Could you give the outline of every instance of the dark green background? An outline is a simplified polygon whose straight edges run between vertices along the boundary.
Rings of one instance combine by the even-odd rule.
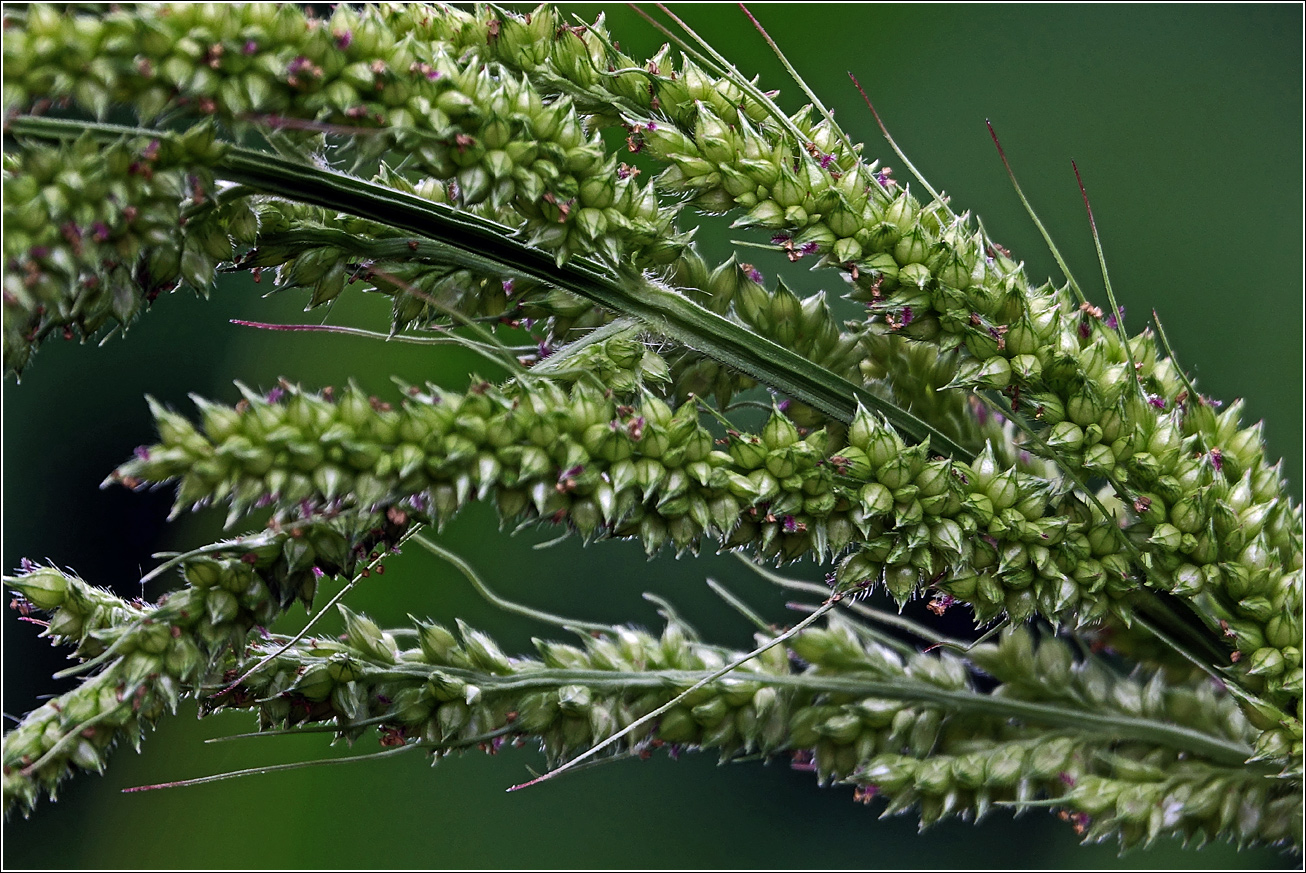
[[[1267,419],[1266,436],[1300,500],[1302,465],[1302,11],[1300,6],[882,6],[760,5],[754,11],[870,155],[890,155],[844,72],[857,72],[898,140],[922,172],[1042,277],[1055,268],[1013,194],[982,122],[992,119],[1028,193],[1091,297],[1102,301],[1092,243],[1069,161],[1075,158],[1089,188],[1115,288],[1135,332],[1155,306],[1184,364],[1215,398],[1247,398],[1247,420]],[[122,787],[333,754],[323,737],[265,738],[205,746],[201,740],[253,728],[246,715],[196,723],[192,707],[148,737],[141,756],[119,750],[105,777],[83,776],[29,819],[5,823],[6,867],[1002,867],[1258,867],[1301,863],[1267,849],[1239,854],[1223,844],[1193,852],[1169,843],[1117,859],[1113,847],[1078,848],[1069,827],[1038,811],[1016,819],[1000,812],[978,828],[953,822],[918,836],[909,818],[880,821],[844,788],[823,789],[782,763],[717,766],[709,755],[601,767],[524,793],[503,793],[541,759],[531,748],[448,760],[431,770],[417,758],[313,769],[171,791],[122,796]],[[96,489],[104,475],[152,435],[143,393],[190,411],[187,391],[234,402],[233,377],[266,389],[281,375],[313,387],[357,380],[385,396],[390,374],[462,388],[475,361],[455,353],[387,346],[344,337],[271,335],[230,326],[228,318],[299,321],[303,297],[260,300],[261,289],[243,280],[221,287],[206,304],[186,294],[164,299],[126,335],[100,348],[51,342],[19,384],[4,384],[4,567],[46,558],[128,594],[157,549],[195,546],[220,534],[221,514],[213,510],[159,531],[171,495]],[[746,646],[749,627],[705,591],[704,575],[724,581],[780,621],[784,599],[724,558],[645,562],[638,548],[624,542],[533,551],[539,532],[508,539],[478,507],[451,524],[441,536],[508,595],[578,618],[658,623],[643,590],[667,596],[716,640]],[[491,628],[515,652],[552,630],[496,614],[444,566],[410,553],[351,595],[350,604],[392,624],[409,612]],[[797,107],[796,91],[736,6],[678,9],[715,46]],[[59,667],[26,626],[5,615],[5,711],[19,715],[56,687],[48,675]],[[608,9],[613,35],[637,54],[657,49],[659,37],[623,6]],[[387,309],[380,301],[349,299],[329,314],[331,323],[381,326]],[[796,285],[840,291],[836,276],[788,269]],[[711,252],[723,253],[727,234],[703,228]],[[782,263],[751,257],[771,276]],[[599,6],[571,7],[589,17]],[[354,751],[376,750],[368,737]]]

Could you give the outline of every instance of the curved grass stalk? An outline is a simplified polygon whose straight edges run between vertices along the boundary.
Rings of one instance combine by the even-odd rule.
[[[1002,162],[1014,189],[1026,213],[1036,227],[1079,303],[1086,303],[1086,298],[1063,256],[1023,191],[1011,166],[992,123],[987,118],[985,122]]]
[[[470,350],[496,366],[506,366],[505,358],[500,355],[500,347],[477,342],[468,338],[456,335],[424,337],[390,332],[381,332],[343,326],[303,324],[278,324],[232,319],[231,324],[263,330],[293,332],[320,332],[407,344],[434,346],[455,346]]]
[[[651,592],[644,592],[641,596],[647,601],[656,605],[659,613],[668,624],[672,624],[681,629],[689,640],[696,642],[703,640],[701,634],[679,614],[669,601]],[[708,580],[710,586],[712,580]]]
[[[611,626],[600,623],[572,619],[530,607],[502,597],[493,591],[484,581],[471,565],[455,553],[445,548],[424,535],[417,533],[413,537],[417,544],[459,571],[485,600],[506,612],[519,615],[562,628],[588,632],[608,632]]]
[[[852,157],[857,158],[859,151],[844,131],[835,121],[832,113],[803,79],[784,53],[763,26],[749,10],[746,4],[740,2],[738,5],[774,53],[791,78],[799,87],[817,110],[828,122]]]
[[[901,615],[877,609],[855,601],[847,601],[843,604],[850,610],[873,622],[897,628],[933,645],[940,645],[963,650],[967,644],[963,641],[950,638]],[[771,583],[787,589],[828,596],[828,589],[818,584],[789,578],[756,563],[743,554],[735,553],[736,557],[755,573]],[[906,645],[900,641],[894,639],[892,645],[899,648]],[[886,641],[894,638],[885,636]]]
[[[713,592],[761,632],[768,633],[772,631],[771,625],[766,621],[740,598],[723,585],[710,577],[706,579],[706,583]]]
[[[243,739],[286,736],[315,733],[336,733],[343,727],[353,728],[379,725],[384,724],[390,720],[388,716],[375,717],[351,722],[347,725],[306,725],[294,728],[262,730],[209,738],[204,741],[205,744],[214,744]]]
[[[1128,334],[1124,327],[1124,314],[1113,293],[1105,258],[1090,202],[1076,163],[1072,160],[1072,167],[1083,198],[1099,263],[1105,291],[1111,310],[1111,319],[1122,344],[1131,373],[1137,373],[1138,368],[1134,358]],[[1134,384],[1140,395],[1144,393],[1140,384],[1134,379]]]
[[[472,269],[530,279],[574,292],[599,305],[637,318],[655,332],[695,349],[841,421],[850,424],[859,403],[884,415],[891,423],[919,442],[929,438],[932,451],[951,457],[966,457],[968,453],[942,432],[898,406],[893,405],[845,379],[643,277],[629,274],[617,276],[595,263],[576,258],[564,263],[512,239],[509,228],[383,186],[232,145],[213,165],[225,177],[275,195],[302,202],[341,210],[428,238],[439,248],[441,261]],[[16,135],[54,139],[72,138],[88,133],[108,140],[128,136],[167,136],[162,131],[24,117],[10,121],[10,131]]]
[[[263,766],[227,772],[204,777],[138,786],[122,789],[123,793],[136,793],[164,789],[190,787],[233,779],[251,775],[259,775],[303,769],[377,760],[397,756],[421,747],[417,744],[407,744],[403,746],[367,754]]]
[[[878,113],[868,95],[855,75],[849,71],[849,77],[867,105],[886,140],[895,154],[908,170],[922,185],[931,196],[934,201],[940,203],[951,215],[951,210],[947,207],[945,198],[940,195],[929,183],[894,140]]]
[[[792,628],[716,670],[645,670],[638,672],[584,669],[541,668],[510,675],[496,675],[473,669],[442,666],[440,672],[480,688],[484,693],[554,688],[565,685],[579,685],[595,691],[613,692],[640,689],[687,689],[670,701],[572,761],[583,761],[666,712],[689,694],[731,673],[738,680],[781,689],[883,698],[937,706],[949,712],[987,716],[1099,734],[1115,741],[1133,740],[1201,756],[1223,766],[1244,766],[1253,750],[1241,741],[1217,736],[1179,724],[1056,703],[1046,703],[967,690],[956,691],[918,681],[889,680],[874,674],[851,671],[839,674],[780,674],[738,669],[766,649],[796,636],[838,605],[828,601]],[[428,677],[430,666],[402,663],[369,672],[372,681],[409,680]],[[1272,765],[1254,767],[1268,776],[1278,771]],[[543,779],[516,785],[509,791],[527,787]],[[565,765],[550,772],[557,773],[569,768]]]

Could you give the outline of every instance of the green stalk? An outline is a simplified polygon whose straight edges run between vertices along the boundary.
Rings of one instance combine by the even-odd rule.
[[[928,439],[934,453],[962,459],[970,455],[945,434],[903,409],[743,327],[628,269],[617,275],[594,262],[578,258],[559,264],[552,255],[511,238],[512,229],[378,184],[238,146],[229,146],[211,167],[224,178],[276,196],[349,213],[422,236],[436,244],[423,253],[463,268],[533,280],[571,291],[600,306],[641,320],[651,331],[686,345],[838,420],[850,424],[860,405],[880,413],[894,426],[918,442]],[[129,136],[160,138],[171,136],[166,131],[24,116],[9,121],[10,134],[50,140],[75,138],[88,133],[104,141]]]
[[[922,682],[906,682],[881,679],[872,674],[849,671],[838,675],[765,673],[736,668],[729,673],[734,680],[816,694],[840,694],[883,698],[937,706],[949,712],[989,716],[1075,730],[1118,740],[1133,740],[1199,755],[1220,765],[1244,767],[1253,750],[1243,743],[1211,735],[1181,725],[1072,707],[983,694],[971,691],[951,691]],[[636,673],[601,670],[543,668],[504,677],[464,668],[440,666],[441,672],[481,688],[483,692],[518,692],[533,689],[550,689],[565,685],[580,685],[595,691],[622,692],[634,689],[687,689],[718,675],[722,671],[648,670]],[[411,681],[429,676],[429,666],[401,664],[368,672],[371,681]]]

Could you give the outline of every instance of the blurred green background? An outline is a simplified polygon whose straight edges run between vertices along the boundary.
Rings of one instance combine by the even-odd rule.
[[[991,118],[1028,193],[1090,296],[1104,303],[1091,239],[1069,161],[1076,159],[1089,189],[1115,287],[1132,333],[1155,307],[1182,361],[1208,395],[1247,398],[1246,420],[1265,419],[1267,441],[1300,501],[1302,477],[1302,9],[1299,5],[1007,6],[765,5],[753,10],[851,134],[899,170],[844,72],[854,70],[915,165],[1043,278],[1055,267],[1016,201],[983,123]],[[1267,849],[1238,853],[1224,844],[1193,851],[1168,842],[1117,859],[1114,846],[1080,847],[1068,826],[1039,811],[1015,819],[1000,812],[978,827],[952,822],[919,835],[910,818],[880,820],[842,787],[824,788],[782,762],[720,766],[708,755],[614,764],[523,792],[503,793],[542,761],[532,748],[446,760],[430,770],[417,757],[284,773],[177,790],[121,795],[124,787],[348,752],[319,735],[204,744],[203,739],[253,729],[246,715],[196,722],[192,706],[147,737],[141,755],[120,749],[104,777],[82,776],[28,819],[5,822],[5,867],[993,867],[1296,867],[1301,861]],[[221,512],[214,509],[163,528],[171,494],[97,489],[106,473],[152,436],[144,393],[191,412],[187,391],[234,402],[233,377],[266,389],[281,375],[314,388],[355,378],[370,391],[392,397],[391,375],[461,388],[480,363],[455,352],[386,346],[354,338],[265,334],[231,326],[229,318],[300,321],[303,296],[260,299],[264,289],[239,278],[218,288],[206,303],[185,292],[163,300],[126,335],[100,348],[51,342],[19,384],[4,384],[3,566],[11,570],[23,556],[71,567],[90,581],[133,595],[154,550],[192,547],[220,536]],[[657,591],[717,641],[746,646],[751,629],[707,591],[704,576],[717,577],[780,622],[785,599],[727,558],[647,561],[627,542],[533,550],[544,531],[509,538],[479,506],[447,526],[440,540],[469,559],[507,596],[585,619],[659,623],[641,591]],[[527,651],[530,636],[556,632],[496,613],[447,568],[414,551],[353,592],[348,603],[386,623],[402,623],[407,612],[451,622],[455,615],[496,634],[511,652]],[[735,5],[675,7],[713,45],[797,108],[797,91]],[[4,708],[19,715],[58,687],[48,676],[64,662],[9,613],[4,622]],[[626,7],[586,5],[568,9],[587,19],[604,8],[614,36],[636,56],[656,50],[661,38]],[[382,327],[387,304],[354,296],[327,315],[332,323]],[[807,291],[841,291],[833,273],[813,274],[754,256],[749,259]],[[730,234],[706,218],[699,238],[724,257]],[[377,749],[370,736],[354,752]]]

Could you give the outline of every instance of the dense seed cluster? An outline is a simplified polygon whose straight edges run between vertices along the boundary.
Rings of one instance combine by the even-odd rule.
[[[740,670],[703,687],[630,736],[615,753],[648,756],[658,749],[717,749],[724,759],[746,754],[783,755],[822,778],[858,783],[860,798],[888,797],[890,813],[917,807],[925,825],[951,815],[982,817],[998,803],[1029,801],[1040,795],[1060,800],[1078,831],[1092,836],[1119,834],[1125,845],[1173,832],[1189,838],[1234,829],[1241,840],[1280,840],[1301,824],[1291,797],[1220,759],[1238,755],[1251,730],[1231,698],[1217,694],[1209,683],[1162,683],[1160,676],[1124,678],[1098,657],[1076,660],[1064,644],[1017,629],[961,658],[945,653],[904,657],[889,646],[865,639],[856,625],[836,616],[824,628],[807,630],[784,649],[769,649]],[[175,704],[199,676],[241,681],[204,703],[204,709],[252,708],[265,730],[326,722],[351,741],[377,725],[383,749],[410,744],[440,754],[477,747],[494,752],[506,741],[537,740],[551,764],[575,755],[660,706],[740,654],[699,642],[673,623],[658,637],[627,627],[584,636],[580,647],[536,640],[539,659],[508,657],[488,635],[460,623],[457,635],[437,623],[419,622],[415,648],[401,649],[395,635],[342,607],[346,633],[338,639],[314,638],[288,647],[280,637],[257,638],[246,648],[206,644],[204,629],[214,607],[170,597],[156,605],[128,602],[51,568],[35,568],[8,583],[27,597],[28,608],[51,613],[51,634],[116,656],[90,683],[40,708],[6,738],[5,803],[30,809],[42,787],[50,793],[73,768],[102,769],[107,748],[121,735],[139,741],[141,729]],[[262,537],[244,544],[255,561],[196,560],[185,571],[200,598],[270,574],[292,545],[313,537],[331,553],[344,547],[320,527],[298,537]],[[1194,730],[1209,738],[1212,759],[1151,749],[1127,734],[1147,722]],[[1035,698],[1029,683],[1044,683],[1063,707],[1051,716],[1061,729],[1049,733],[1022,712],[995,716],[993,701]],[[1075,728],[1076,713],[1122,717],[1123,738],[1111,740]],[[998,688],[981,694],[968,673],[978,665],[1001,682]]]
[[[214,204],[215,184],[205,165],[222,150],[211,128],[197,128],[185,135],[127,139],[108,148],[87,136],[61,147],[37,146],[4,152],[4,363],[6,374],[19,373],[38,344],[51,335],[89,337],[105,326],[127,325],[144,305],[183,282],[205,293],[212,283],[216,262],[232,257],[232,233],[252,240],[252,217],[243,203]]]
[[[700,423],[699,405],[687,402],[675,410],[653,397],[626,405],[584,380],[567,392],[543,379],[527,378],[501,388],[482,382],[464,394],[414,388],[399,409],[350,387],[337,398],[284,386],[263,397],[249,390],[236,408],[202,403],[202,432],[178,414],[154,407],[162,442],[140,450],[110,478],[133,486],[180,480],[176,509],[213,502],[230,503],[233,519],[256,506],[346,500],[359,507],[402,502],[445,521],[471,497],[492,495],[502,515],[568,523],[584,536],[637,536],[651,555],[667,544],[695,551],[706,534],[728,548],[752,548],[766,558],[789,561],[810,553],[821,558],[851,550],[836,574],[841,589],[856,590],[883,584],[902,603],[931,586],[972,603],[982,619],[1006,612],[1022,619],[1037,611],[1064,620],[1092,621],[1132,591],[1128,561],[1093,518],[1091,506],[1016,468],[1000,468],[988,450],[970,464],[931,457],[926,445],[907,446],[894,431],[867,412],[859,415],[847,433],[847,445],[837,448],[824,430],[802,434],[788,418],[776,412],[758,435],[731,431],[717,441]]]
[[[125,602],[52,569],[31,567],[6,583],[24,595],[18,606],[53,612],[47,634],[103,668],[78,689],[41,707],[5,738],[5,805],[27,810],[73,768],[98,769],[115,738],[133,735],[221,666],[241,672],[281,641],[245,643],[250,631],[314,592],[319,574],[353,574],[418,524],[443,523],[470,499],[493,499],[503,517],[561,524],[585,537],[638,537],[649,552],[697,550],[704,538],[772,560],[839,559],[832,583],[844,594],[883,585],[901,603],[922,593],[969,602],[980,621],[1042,615],[1062,625],[1107,625],[1118,650],[1170,669],[1121,678],[1097,655],[1076,660],[1063,643],[1016,630],[968,655],[900,658],[839,620],[791,641],[797,665],[778,649],[687,699],[627,744],[627,752],[668,745],[788,755],[932,820],[986,812],[994,803],[1052,799],[1089,839],[1117,834],[1126,846],[1165,833],[1280,842],[1301,831],[1303,525],[1255,427],[1197,391],[1148,330],[1133,337],[1074,288],[1034,287],[1011,256],[938,197],[923,203],[809,109],[787,118],[752,84],[661,53],[646,62],[623,55],[601,26],[573,27],[547,7],[526,15],[409,5],[339,8],[325,21],[293,6],[174,6],[84,14],[34,6],[6,14],[4,106],[11,114],[130,105],[144,123],[196,122],[187,131],[49,143],[21,136],[5,154],[5,368],[18,373],[39,341],[127,324],[144,305],[182,281],[205,292],[218,264],[277,271],[276,286],[308,288],[318,306],[358,281],[392,296],[395,329],[470,321],[546,326],[539,347],[520,357],[536,374],[459,393],[413,388],[397,408],[355,389],[314,394],[287,384],[229,407],[200,400],[202,427],[154,405],[161,442],[141,449],[110,478],[133,487],[178,480],[177,509],[224,502],[233,522],[255,508],[275,507],[272,530],[180,559],[189,586],[154,606]],[[412,743],[441,751],[522,736],[538,737],[554,762],[592,745],[737,654],[688,640],[675,624],[660,639],[622,628],[574,647],[540,644],[542,660],[508,659],[483,633],[422,623],[416,650],[346,609],[347,639],[291,648],[219,704],[258,708],[264,727],[333,720],[348,738],[380,721],[385,745]],[[725,409],[755,379],[691,348],[653,349],[641,331],[566,290],[449,265],[430,243],[376,222],[223,183],[221,132],[334,167],[497,221],[562,262],[579,256],[654,273],[690,300],[911,411],[966,448],[967,457],[939,458],[863,410],[847,427],[800,403],[781,403],[758,434],[704,427],[702,397]],[[867,315],[840,329],[822,293],[803,300],[734,259],[712,268],[674,225],[685,203],[767,233],[775,249],[837,271]],[[1239,694],[1224,697],[1170,650],[1128,625],[1176,602],[1188,611],[1176,621]],[[1026,703],[1122,717],[1120,738],[1061,720],[1039,725]],[[1208,754],[1131,730],[1148,721],[1201,731]],[[1004,701],[1010,712],[967,708],[956,695]],[[632,152],[664,168],[641,184]],[[970,666],[999,681],[986,696],[975,691]],[[600,129],[620,127],[625,146],[608,147]]]
[[[379,178],[397,187],[489,214],[564,259],[574,252],[653,267],[683,259],[690,234],[676,235],[671,224],[677,205],[659,203],[650,185],[637,184],[638,170],[608,158],[596,133],[589,133],[568,100],[543,99],[523,81],[491,72],[481,62],[461,61],[461,46],[412,29],[432,26],[430,12],[400,8],[359,12],[343,6],[326,22],[289,7],[239,10],[233,14],[182,4],[147,22],[128,13],[76,18],[74,27],[38,6],[6,45],[7,107],[24,108],[49,97],[69,99],[97,113],[104,98],[131,103],[146,122],[165,112],[215,118],[227,126],[272,125],[278,138],[302,141],[302,149],[329,149],[335,161],[350,159],[350,149],[370,155],[405,153],[402,173],[382,165]],[[589,305],[556,288],[531,300],[529,286],[505,290],[501,281],[396,257],[359,263],[345,256],[366,254],[297,233],[288,238],[276,232],[288,225],[302,232],[317,218],[335,228],[339,218],[323,210],[272,202],[259,206],[264,222],[257,253],[241,262],[248,268],[280,266],[279,283],[313,287],[313,304],[327,302],[360,278],[395,296],[395,326],[406,326],[453,310],[468,317],[549,318],[547,342],[556,346],[576,327],[596,327],[604,318]],[[818,363],[836,364],[834,324],[813,300],[805,317],[823,336]],[[694,383],[707,380],[723,394],[733,377],[714,362],[695,357]],[[394,233],[354,218],[345,222],[382,240]],[[327,141],[314,130],[354,135]],[[547,14],[538,19],[534,30],[551,26]],[[852,340],[838,336],[838,348],[847,352]]]
[[[322,576],[351,576],[379,558],[398,542],[411,522],[404,513],[394,508],[376,513],[313,512],[273,521],[271,529],[185,555],[177,564],[188,585],[161,598],[157,604],[129,602],[51,567],[27,566],[21,576],[5,577],[4,583],[20,595],[15,604],[26,613],[34,609],[52,614],[42,634],[58,644],[75,646],[75,657],[103,665],[102,669],[77,688],[40,706],[4,737],[4,809],[30,811],[42,794],[54,797],[59,783],[75,769],[102,770],[110,748],[124,737],[139,746],[142,730],[166,711],[174,711],[180,698],[196,690],[231,649],[242,649],[252,628],[267,625],[298,599],[310,606]]]
[[[650,266],[676,258],[688,240],[671,227],[675,211],[606,155],[597,134],[589,134],[567,100],[545,102],[524,83],[474,63],[459,64],[441,44],[397,39],[371,14],[362,19],[343,5],[328,25],[293,7],[251,6],[234,10],[183,3],[150,17],[125,12],[67,18],[41,5],[19,15],[23,26],[6,29],[6,110],[42,109],[52,101],[72,102],[101,116],[110,103],[129,103],[145,122],[181,113],[214,121],[236,132],[253,127],[309,156],[326,145],[321,131],[358,134],[332,147],[336,161],[403,152],[407,177],[439,181],[460,207],[482,204],[562,260],[577,252],[614,261],[623,256]],[[19,372],[34,342],[54,330],[76,327],[86,337],[106,323],[128,323],[144,303],[183,280],[207,292],[216,262],[232,259],[234,246],[252,243],[259,225],[245,191],[214,208],[212,179],[171,161],[166,139],[162,159],[149,141],[117,147],[124,156],[105,167],[89,141],[77,156],[37,145],[6,156],[6,224],[33,231],[6,239],[6,370]],[[396,295],[396,325],[407,325],[423,313],[422,293],[482,288],[462,271],[417,266],[365,275]],[[312,284],[316,302],[327,302],[359,274],[335,248],[288,257],[287,284]],[[583,312],[582,327],[597,324],[590,307],[572,299],[531,317],[569,309],[572,317],[556,328],[560,337]],[[195,130],[188,160],[201,166],[215,128],[206,124]],[[137,262],[143,243],[151,249]]]
[[[889,797],[891,813],[918,807],[924,824],[952,815],[981,817],[999,803],[1051,798],[1061,801],[1077,829],[1090,835],[1120,833],[1126,845],[1169,832],[1191,837],[1234,828],[1241,840],[1281,840],[1295,825],[1293,803],[1256,776],[1199,755],[1177,765],[1174,752],[1152,750],[1128,737],[1108,741],[1065,724],[1050,733],[1028,719],[994,715],[991,702],[1026,696],[1009,681],[986,693],[977,692],[966,661],[949,653],[905,657],[861,636],[855,624],[834,617],[825,628],[807,630],[784,649],[769,650],[738,671],[699,689],[626,739],[613,753],[647,756],[658,750],[715,749],[725,758],[748,754],[783,755],[824,779],[860,784],[860,798]],[[412,649],[368,619],[343,608],[344,636],[305,640],[285,650],[282,638],[258,639],[226,667],[231,679],[272,655],[270,662],[218,697],[206,700],[205,709],[254,708],[264,730],[331,723],[340,735],[354,741],[376,725],[383,749],[412,744],[439,755],[472,747],[494,752],[507,742],[537,741],[552,764],[575,755],[661,706],[740,653],[697,642],[675,623],[658,636],[626,627],[584,636],[579,646],[537,640],[538,658],[509,658],[488,635],[460,623],[456,634],[436,623],[419,622]],[[1185,727],[1210,737],[1216,757],[1234,755],[1251,731],[1234,703],[1205,683],[1174,683],[1122,677],[1098,657],[1077,661],[1058,640],[1035,644],[1027,631],[1017,630],[972,651],[969,659],[1000,679],[1006,673],[1028,683],[1032,667],[1059,690],[1062,722],[1082,713],[1123,717],[1124,732],[1139,727],[1128,719]],[[73,597],[108,597],[76,580],[65,581]],[[130,607],[147,628],[165,608]],[[862,691],[842,678],[852,669],[862,676]],[[1158,819],[1155,808],[1176,810]]]
[[[841,270],[870,314],[868,325],[964,354],[953,385],[1002,392],[1040,428],[1047,456],[1081,479],[1110,482],[1119,501],[1118,518],[1138,552],[1131,578],[1198,602],[1202,611],[1228,630],[1236,646],[1234,670],[1296,721],[1289,746],[1300,751],[1301,658],[1303,582],[1301,513],[1287,498],[1279,467],[1267,464],[1259,425],[1241,426],[1239,403],[1220,413],[1218,402],[1198,395],[1149,330],[1127,339],[1118,313],[1105,312],[1064,289],[1031,286],[1018,263],[939,199],[922,204],[878,166],[859,163],[841,132],[807,108],[789,120],[778,117],[736,81],[714,77],[687,60],[676,70],[665,55],[645,67],[614,49],[601,27],[544,40],[514,17],[484,12],[429,23],[470,49],[474,47],[546,85],[569,93],[598,120],[619,121],[639,133],[639,150],[668,164],[658,183],[665,190],[690,194],[715,211],[748,210],[735,224],[766,229],[796,257],[821,255],[822,263]],[[604,76],[605,67],[631,72]],[[501,38],[481,39],[493,27]]]
[[[531,328],[542,321],[541,340],[549,349],[573,338],[579,332],[602,325],[609,318],[575,294],[518,277],[507,279],[443,263],[430,243],[376,222],[338,214],[329,209],[269,198],[255,207],[261,229],[253,247],[239,257],[234,266],[251,271],[261,283],[265,269],[275,268],[275,289],[307,288],[311,294],[307,308],[328,304],[355,283],[393,298],[393,329],[441,327],[473,321]],[[383,170],[374,180],[440,204],[452,205],[446,183],[434,178],[413,181]],[[471,211],[509,227],[517,221],[508,208],[493,209],[481,204]]]
[[[398,409],[351,387],[339,395],[305,393],[291,386],[264,398],[249,391],[239,406],[202,405],[203,434],[180,416],[155,407],[162,443],[143,448],[111,477],[129,484],[158,483],[180,478],[177,509],[197,503],[230,502],[236,515],[253,506],[342,499],[361,507],[401,501],[444,522],[472,497],[491,495],[506,519],[525,514],[556,523],[567,522],[584,536],[639,536],[651,554],[669,542],[679,549],[696,548],[705,533],[724,538],[747,516],[766,528],[760,550],[767,555],[791,557],[831,548],[826,526],[841,495],[823,431],[800,440],[795,427],[778,414],[761,437],[731,433],[717,442],[701,423],[698,405],[689,402],[674,410],[653,396],[627,406],[586,380],[567,391],[547,379],[525,378],[501,387],[477,382],[466,394],[413,388]],[[845,520],[833,544],[842,549],[852,534]]]
[[[180,108],[240,128],[251,124],[312,145],[323,132],[352,134],[351,144],[366,158],[401,152],[412,170],[456,182],[460,203],[511,204],[524,220],[531,241],[565,258],[575,251],[616,260],[623,252],[658,264],[678,253],[671,222],[675,210],[660,206],[650,187],[621,172],[597,135],[587,133],[566,99],[545,104],[536,91],[507,72],[486,67],[479,59],[462,62],[445,43],[422,41],[390,26],[382,15],[339,6],[330,20],[314,19],[297,7],[256,4],[228,9],[199,3],[160,6],[157,15],[145,16],[126,10],[100,15],[77,15],[71,24],[50,7],[33,7],[5,40],[6,106],[26,109],[38,100],[67,97],[102,116],[110,104],[131,104],[146,123]],[[410,10],[402,15],[426,15],[426,10]]]

